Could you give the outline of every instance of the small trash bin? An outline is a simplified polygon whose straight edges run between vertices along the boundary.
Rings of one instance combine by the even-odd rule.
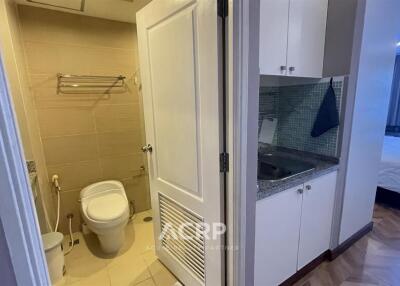
[[[49,273],[51,280],[53,285],[60,281],[63,277],[64,273],[64,254],[62,248],[63,234],[56,232],[53,232],[42,235],[43,244],[45,252]]]

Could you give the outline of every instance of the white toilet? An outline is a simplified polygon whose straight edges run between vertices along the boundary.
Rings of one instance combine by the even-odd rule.
[[[97,235],[102,249],[106,253],[115,253],[122,247],[125,237],[125,227],[129,219],[129,206],[124,187],[121,182],[109,180],[92,184],[84,188],[80,193],[82,214],[85,221],[89,229]]]

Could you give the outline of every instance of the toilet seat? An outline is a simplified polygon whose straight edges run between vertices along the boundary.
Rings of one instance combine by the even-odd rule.
[[[88,204],[87,209],[87,213],[90,218],[96,221],[103,221],[103,222],[116,220],[122,216],[126,210],[128,206],[126,199],[122,196],[118,194],[113,193],[105,195],[92,199]]]

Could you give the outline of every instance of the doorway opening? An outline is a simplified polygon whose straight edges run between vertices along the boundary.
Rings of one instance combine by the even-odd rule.
[[[64,235],[62,246],[65,253],[65,271],[61,281],[67,285],[92,284],[101,285],[179,285],[180,281],[187,285],[213,284],[224,279],[223,258],[223,243],[224,227],[222,181],[219,162],[220,157],[221,129],[218,38],[216,9],[208,9],[202,2],[172,3],[166,7],[156,0],[141,10],[137,24],[80,15],[53,10],[46,6],[36,7],[14,4],[2,8],[7,20],[8,34],[0,34],[6,40],[2,50],[2,56],[18,123],[41,234],[57,231]],[[180,232],[194,234],[191,239],[183,239]],[[169,239],[174,232],[178,234],[178,238]],[[157,239],[164,233],[168,239]],[[197,13],[198,8],[207,13]],[[142,1],[144,6],[150,1]]]

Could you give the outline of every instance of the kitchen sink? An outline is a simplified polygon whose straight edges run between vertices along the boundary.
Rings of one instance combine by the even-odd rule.
[[[257,173],[258,180],[277,181],[284,180],[296,175],[311,171],[316,167],[312,163],[306,162],[302,160],[292,158],[279,154],[271,153],[266,154],[259,154],[258,159],[258,175]]]

